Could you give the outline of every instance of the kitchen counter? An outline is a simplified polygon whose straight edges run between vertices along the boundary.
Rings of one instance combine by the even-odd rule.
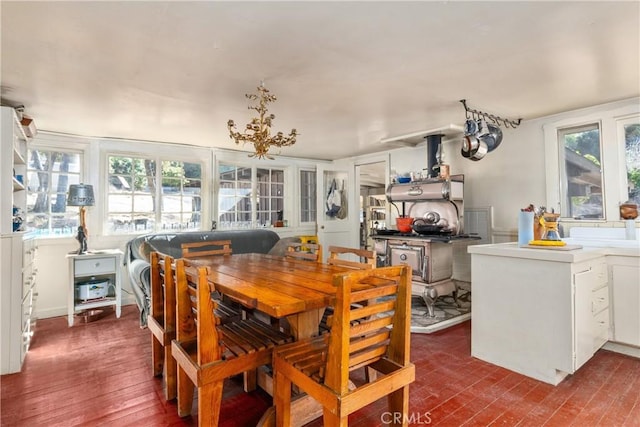
[[[627,348],[638,350],[640,345],[640,247],[628,244],[617,247],[586,246],[571,250],[518,247],[517,243],[468,246],[472,262],[472,356],[554,385],[581,367],[600,348],[612,340],[625,344]]]
[[[566,250],[552,249],[548,247],[535,248],[519,247],[516,242],[508,243],[480,245],[469,246],[467,253],[500,256],[514,258],[522,258],[549,261],[564,262],[575,262],[586,261],[598,257],[612,255],[619,256],[640,257],[640,241],[638,247],[616,247],[594,246],[584,246],[578,249]],[[567,244],[575,245],[579,243],[575,241]]]

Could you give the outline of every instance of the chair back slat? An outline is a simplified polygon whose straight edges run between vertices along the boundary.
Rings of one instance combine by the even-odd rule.
[[[197,341],[197,358],[198,364],[206,364],[221,358],[221,349],[219,345],[218,333],[216,327],[218,320],[214,314],[216,305],[211,296],[211,288],[207,279],[208,267],[192,265],[188,259],[177,259],[176,264],[176,272],[177,318],[176,339],[181,342],[192,341]]]
[[[349,385],[349,371],[361,366],[366,366],[387,356],[394,361],[408,359],[408,338],[410,331],[410,307],[410,289],[409,270],[407,266],[394,266],[339,274],[334,277],[334,283],[337,287],[337,297],[331,326],[324,383],[338,392],[347,392]],[[399,348],[390,349],[395,346]]]
[[[150,263],[151,267],[150,274],[150,314],[163,322],[164,316],[164,298],[163,275],[162,268],[160,264],[161,258],[160,254],[153,250],[150,254]]]
[[[376,256],[375,251],[356,248],[352,248],[337,246],[328,246],[329,255],[328,264],[333,265],[356,269],[372,269],[376,267]],[[352,259],[346,259],[340,255],[351,255],[354,259],[356,257],[360,260],[364,259],[364,262],[360,261],[355,261]]]
[[[216,241],[204,241],[187,243],[183,243],[181,246],[183,258],[191,258],[198,257],[198,258],[210,256],[228,255],[232,254],[231,240],[218,240]]]
[[[351,322],[361,319],[370,317],[378,313],[383,313],[389,311],[395,310],[395,300],[389,300],[378,304],[372,305],[363,306],[362,308],[352,309],[349,318]]]
[[[382,329],[373,334],[371,334],[365,337],[359,337],[355,339],[351,340],[350,345],[349,352],[354,353],[363,349],[367,347],[374,346],[379,344],[388,342],[390,334],[390,330],[386,329]]]
[[[322,245],[318,244],[310,243],[306,243],[292,242],[287,245],[286,250],[284,254],[285,257],[290,258],[311,261],[318,262],[322,262]]]

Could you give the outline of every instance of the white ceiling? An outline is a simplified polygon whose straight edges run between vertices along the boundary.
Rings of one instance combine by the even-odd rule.
[[[503,117],[527,119],[640,95],[640,1],[532,2],[212,2],[124,2],[14,2],[1,0],[1,79],[3,104],[23,104],[40,129],[89,136],[115,137],[233,148],[225,123],[233,118],[241,130],[251,117],[245,93],[253,93],[262,80],[279,99],[269,107],[276,116],[273,130],[288,133],[293,126],[301,133],[296,145],[282,149],[282,155],[323,159],[333,159],[390,149],[381,139],[465,122],[461,98],[471,107]]]

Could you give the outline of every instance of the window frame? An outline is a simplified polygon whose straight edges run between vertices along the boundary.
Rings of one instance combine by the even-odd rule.
[[[203,162],[190,160],[176,159],[162,155],[151,156],[140,154],[124,154],[109,152],[106,156],[105,173],[106,177],[104,195],[105,207],[104,211],[105,217],[104,225],[107,235],[124,235],[141,232],[178,231],[196,231],[202,229],[202,213],[203,209],[202,202],[202,185],[205,173]],[[134,198],[143,195],[134,188],[127,192],[112,191],[110,165],[110,159],[115,157],[143,162],[149,161],[154,162],[154,192],[148,194],[157,201],[157,207],[151,212],[137,212],[153,218],[153,227],[139,229],[134,221],[134,228],[113,230],[109,217],[116,214],[124,216],[136,215],[135,203],[133,203],[129,212],[118,213],[109,211],[109,200],[111,196],[122,196]],[[200,169],[200,191],[198,196],[201,200],[199,215],[201,224],[197,227],[182,227],[183,221],[178,221],[179,227],[169,227],[164,222],[164,218],[169,215],[177,215],[182,218],[186,213],[180,201],[180,211],[170,211],[164,208],[164,202],[177,195],[181,201],[185,194],[184,187],[185,176],[178,178],[164,176],[164,162],[187,163],[199,165]],[[162,184],[165,179],[170,180],[178,180],[180,189],[178,194],[171,195],[164,192],[165,188]],[[128,175],[114,174],[114,176],[120,176],[129,177],[133,178],[140,175],[132,173]]]
[[[54,151],[77,154],[79,155],[79,171],[78,175],[80,183],[90,183],[87,162],[89,155],[89,142],[82,138],[76,138],[70,140],[64,136],[42,132],[30,142],[27,147],[28,151],[36,150],[47,151]],[[67,238],[74,237],[77,232],[74,228],[68,233],[53,234],[55,233],[38,234],[36,229],[28,228],[27,232],[36,232],[38,238],[46,239]],[[27,157],[27,170],[25,179],[28,187],[28,174],[34,170],[28,168],[29,159]],[[79,220],[79,210],[72,215]],[[27,197],[32,193],[27,187]]]
[[[300,224],[303,225],[315,224],[317,221],[318,210],[317,203],[317,190],[318,186],[317,175],[317,169],[308,168],[300,167],[297,172],[299,185],[298,191],[297,193],[301,196],[297,201],[299,220]],[[312,194],[310,194],[308,199],[315,204],[315,218],[310,221],[303,221],[303,200],[302,173],[313,173],[314,175],[315,184],[309,188],[313,188]],[[307,209],[310,211],[312,209]]]
[[[602,125],[599,120],[592,123],[588,123],[583,125],[558,128],[558,152],[559,174],[559,180],[560,198],[561,202],[560,206],[561,218],[570,218],[581,221],[588,220],[602,220],[606,219],[606,209],[605,211],[607,189],[605,185],[603,172],[605,161],[603,154],[602,133]],[[602,200],[601,204],[602,208],[602,218],[594,218],[578,217],[566,215],[567,212],[572,210],[570,206],[565,206],[564,202],[568,202],[569,194],[569,182],[567,174],[566,159],[567,161],[564,143],[565,141],[559,137],[577,133],[590,131],[593,130],[598,130],[598,146],[600,158],[600,185],[602,189]]]
[[[258,213],[272,212],[271,203],[269,209],[258,209],[258,185],[260,185],[257,174],[258,169],[269,170],[269,176],[273,170],[281,171],[283,175],[283,196],[275,196],[275,198],[282,200],[283,206],[283,218],[289,222],[287,216],[291,211],[290,204],[286,196],[289,192],[293,194],[290,177],[292,166],[275,163],[271,164],[250,164],[250,162],[244,162],[226,158],[216,161],[215,182],[215,199],[211,201],[215,207],[215,220],[220,229],[229,230],[243,228],[247,228],[247,224],[237,220],[226,226],[227,220],[223,224],[220,220],[219,203],[221,179],[220,178],[220,172],[221,166],[235,167],[236,170],[241,169],[249,169],[251,172],[250,215],[250,219],[248,227],[252,229],[259,228],[268,228],[273,226],[273,224],[258,224]],[[270,191],[269,200],[273,197]],[[270,188],[272,184],[270,178],[269,183]],[[235,182],[239,182],[236,175]]]
[[[636,114],[632,114],[624,117],[619,117],[616,121],[617,131],[617,135],[619,139],[618,143],[621,147],[618,161],[621,166],[619,169],[619,184],[621,188],[621,194],[623,201],[628,201],[629,197],[626,160],[626,153],[625,126],[633,124],[640,124],[640,113]]]
[[[601,158],[603,182],[604,218],[600,219],[587,218],[583,219],[577,219],[566,217],[561,217],[562,222],[585,225],[619,221],[619,204],[627,200],[626,167],[624,160],[624,134],[620,135],[620,121],[640,116],[640,106],[637,99],[631,99],[565,113],[559,115],[542,126],[545,153],[546,185],[546,209],[554,208],[556,212],[562,212],[561,205],[559,151],[558,129],[577,127],[596,122],[600,122]]]
[[[111,230],[108,220],[109,214],[107,202],[109,183],[109,157],[113,156],[149,159],[156,161],[156,179],[161,179],[162,161],[173,161],[187,163],[199,163],[201,167],[201,197],[200,226],[197,230],[209,229],[211,208],[209,200],[211,175],[211,149],[197,146],[129,140],[102,139],[98,141],[100,164],[99,177],[96,171],[96,179],[100,184],[96,199],[96,205],[98,205],[103,236],[120,236],[146,234],[150,232],[187,231],[187,230],[177,230],[163,229],[161,225],[162,211],[158,210],[154,212],[156,222],[152,230],[132,230],[128,232],[119,231],[115,232]],[[162,196],[160,185],[156,187],[156,195]]]

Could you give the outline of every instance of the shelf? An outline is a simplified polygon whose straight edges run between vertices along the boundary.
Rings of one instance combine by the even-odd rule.
[[[25,190],[25,188],[24,184],[20,183],[14,176],[12,180],[13,182],[13,190],[14,192],[18,191]]]
[[[76,300],[74,304],[74,310],[79,311],[89,309],[114,305],[116,302],[116,297],[103,297],[105,298],[100,298],[89,300],[82,302],[82,300]]]
[[[24,158],[20,152],[14,147],[14,164],[19,164],[23,165],[27,163],[26,162]]]

